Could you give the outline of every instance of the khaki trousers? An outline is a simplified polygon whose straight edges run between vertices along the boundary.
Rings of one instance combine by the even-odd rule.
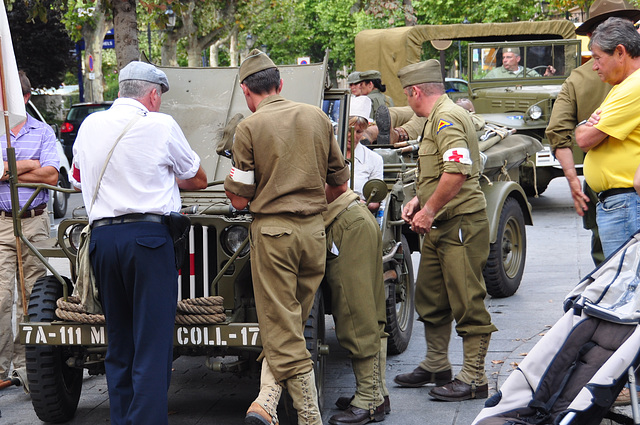
[[[276,380],[280,383],[290,378],[312,371],[312,362],[304,337],[304,326],[313,304],[314,297],[324,274],[326,256],[324,223],[320,214],[311,216],[299,216],[291,214],[280,215],[256,215],[251,225],[251,267],[255,300],[264,354]]]
[[[16,249],[16,238],[13,232],[13,222],[11,217],[0,216],[0,378],[4,379],[8,375],[12,360],[14,369],[25,366],[25,354],[24,346],[19,343],[19,334],[13,330],[12,321],[14,302],[17,298],[15,319],[17,324],[23,321],[23,312],[22,297],[19,287],[19,276]],[[23,267],[25,280],[26,298],[28,300],[35,282],[38,278],[46,275],[46,269],[42,262],[21,242]],[[21,225],[24,236],[31,242],[35,242],[47,239],[50,233],[50,226],[47,212],[38,216],[22,219]]]

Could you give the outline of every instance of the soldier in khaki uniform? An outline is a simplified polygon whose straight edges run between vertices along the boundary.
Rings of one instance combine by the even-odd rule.
[[[546,132],[546,136],[549,140],[555,156],[561,164],[570,187],[576,212],[583,217],[583,228],[592,230],[592,258],[597,267],[604,258],[596,221],[595,207],[598,201],[597,194],[584,182],[582,190],[576,170],[573,155],[573,147],[575,143],[574,131],[577,124],[589,118],[591,114],[601,105],[612,86],[601,81],[597,73],[592,70],[593,58],[573,71],[565,81],[555,102]],[[634,22],[640,19],[640,10],[634,8],[625,0],[600,0],[593,3],[589,12],[590,18],[576,29],[576,34],[590,36],[600,23],[613,16],[627,18]]]
[[[380,71],[374,70],[362,71],[364,72],[353,73],[349,75],[348,80],[349,85],[358,85],[358,89],[355,93],[353,89],[351,93],[357,96],[362,95],[368,96],[372,101],[372,108],[370,116],[371,120],[375,119],[375,114],[380,106],[394,106],[393,101],[390,97],[384,94],[386,90],[386,86],[382,84]]]
[[[255,300],[263,347],[260,394],[245,416],[245,424],[268,424],[277,422],[276,409],[283,386],[287,388],[297,411],[299,424],[321,424],[311,357],[306,347],[303,330],[324,273],[326,252],[324,223],[321,213],[327,209],[327,199],[332,200],[339,195],[337,189],[349,179],[349,171],[333,133],[331,122],[319,108],[287,100],[280,96],[282,85],[279,70],[267,55],[256,49],[251,52],[239,69],[239,79],[249,109],[254,113],[237,125],[233,147],[234,166],[225,180],[225,190],[235,208],[245,208],[249,203],[253,218],[250,231],[252,259],[251,264]]]
[[[488,388],[484,365],[491,333],[497,331],[484,304],[486,289],[482,274],[489,252],[489,228],[486,213],[486,203],[479,185],[479,152],[475,127],[468,112],[451,101],[445,93],[439,62],[434,59],[403,67],[398,73],[410,106],[420,116],[428,118],[419,150],[417,195],[404,206],[403,219],[410,224],[414,231],[424,236],[416,288],[416,308],[420,320],[424,322],[427,347],[427,356],[413,372],[396,376],[394,381],[401,386],[417,387],[430,383],[436,384],[429,394],[438,400],[455,401],[488,397]],[[451,380],[451,365],[447,356],[453,319],[456,319],[456,331],[463,340],[464,360],[462,370]]]
[[[336,404],[345,411],[331,417],[329,423],[333,425],[359,424],[384,420],[385,412],[390,411],[390,407],[384,372],[386,365],[387,336],[384,329],[386,323],[385,298],[383,276],[381,232],[375,219],[364,203],[360,202],[359,195],[344,186],[346,191],[330,204],[327,212],[323,214],[327,231],[327,256],[326,279],[332,294],[332,313],[334,317],[336,333],[340,345],[348,350],[356,380],[356,392],[353,398],[341,397]]]

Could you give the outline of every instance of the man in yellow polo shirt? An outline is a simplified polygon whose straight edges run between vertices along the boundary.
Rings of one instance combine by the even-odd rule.
[[[609,18],[594,31],[590,44],[594,60],[593,70],[597,72],[601,80],[614,86],[605,100],[589,119],[580,123],[576,129],[576,142],[587,153],[584,163],[584,172],[587,183],[597,192],[599,201],[596,210],[596,217],[605,256],[609,256],[632,235],[640,228],[640,198],[633,188],[633,177],[640,161],[640,115],[637,108],[640,96],[640,35],[628,20],[619,18]]]

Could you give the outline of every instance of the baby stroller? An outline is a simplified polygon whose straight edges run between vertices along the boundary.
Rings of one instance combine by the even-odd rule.
[[[628,381],[634,389],[635,379],[634,373],[640,362],[640,252],[640,232],[638,232],[597,268],[581,281],[565,299],[565,315],[548,331],[507,379],[498,392],[485,402],[485,406],[471,425],[598,425],[609,410],[618,394]],[[636,391],[631,391],[634,423],[640,423]]]

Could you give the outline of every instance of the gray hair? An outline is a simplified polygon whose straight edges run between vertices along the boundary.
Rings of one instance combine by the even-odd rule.
[[[120,97],[130,98],[135,99],[142,99],[150,92],[155,88],[158,94],[162,93],[161,89],[161,85],[141,80],[126,80],[119,83],[119,91]]]
[[[632,22],[626,19],[615,17],[611,17],[599,25],[593,33],[588,47],[592,50],[592,46],[596,46],[606,54],[612,55],[618,45],[624,46],[628,54],[632,58],[636,58],[640,56],[640,35],[637,31]]]
[[[427,96],[437,95],[441,95],[445,93],[444,83],[424,83],[418,84],[412,87],[416,87],[421,91]]]

